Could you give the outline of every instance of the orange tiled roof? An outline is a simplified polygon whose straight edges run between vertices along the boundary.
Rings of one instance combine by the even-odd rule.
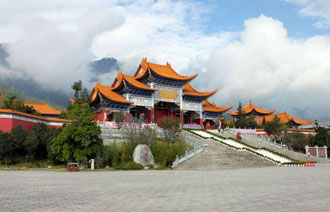
[[[57,118],[51,118],[39,116],[37,115],[29,114],[17,111],[8,109],[0,109],[0,113],[7,113],[20,115],[27,116],[33,118],[39,119],[47,121],[62,122],[72,122],[72,120],[61,119]]]
[[[253,104],[252,104],[251,100],[250,100],[248,105],[243,108],[242,109],[242,114],[245,115],[243,114],[248,114],[252,112],[253,112],[253,110],[257,112],[258,113],[266,115],[269,115],[275,112],[275,110],[265,110],[258,107]],[[226,113],[233,116],[237,116],[238,115],[238,111],[233,111],[235,112],[228,112]]]
[[[25,102],[24,103],[25,106],[33,107],[38,113],[42,114],[46,114],[57,115],[61,114],[61,111],[53,108],[50,106],[45,102],[41,103]]]
[[[213,91],[209,92],[199,92],[193,88],[190,84],[191,83],[186,83],[188,84],[184,85],[183,89],[183,93],[184,95],[197,96],[210,96],[216,93],[217,91],[217,89]]]
[[[289,131],[293,131],[306,132],[315,132],[315,130],[313,129],[301,129],[291,128],[286,129]],[[264,132],[266,131],[262,128],[258,128],[260,129],[256,129],[256,132]]]
[[[95,101],[96,97],[97,97],[97,93],[101,93],[102,95],[108,99],[113,101],[118,102],[129,104],[134,103],[132,102],[127,100],[122,96],[113,91],[112,92],[113,88],[114,87],[104,86],[100,84],[102,83],[98,82],[97,81],[95,88],[94,86],[93,90],[90,95],[91,102]]]
[[[297,124],[301,125],[305,124],[309,124],[313,122],[313,120],[304,120],[298,119],[289,114],[285,112],[283,113],[276,114],[270,115],[266,115],[268,116],[261,117],[257,120],[257,124],[260,125],[261,125],[264,119],[265,119],[266,122],[268,122],[272,121],[275,117],[276,116],[280,119],[282,123],[287,123],[291,121],[292,121]]]
[[[139,79],[145,77],[148,73],[148,69],[149,67],[151,71],[160,76],[171,79],[180,80],[191,80],[195,78],[199,74],[197,74],[190,76],[184,76],[179,74],[174,70],[173,69],[169,63],[168,63],[165,65],[161,65],[148,62],[147,63],[147,58],[143,58],[141,63],[135,75],[136,79]],[[142,70],[140,69],[141,67],[142,69]]]
[[[155,91],[159,89],[155,89],[151,88],[137,80],[136,79],[136,78],[131,76],[125,75],[121,72],[119,72],[118,75],[114,81],[113,86],[112,84],[113,89],[117,89],[118,88],[123,84],[123,80],[133,86],[140,89],[146,90],[150,90]]]
[[[218,107],[212,104],[207,100],[204,100],[203,103],[203,109],[204,111],[217,112],[225,112],[229,110],[233,107],[233,105],[226,107]]]

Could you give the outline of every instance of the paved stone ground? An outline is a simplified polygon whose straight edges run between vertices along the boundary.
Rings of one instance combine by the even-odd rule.
[[[180,170],[219,170],[228,169],[247,168],[251,168],[271,166],[275,166],[274,164],[268,161],[264,160],[249,153],[245,152],[239,152],[228,148],[216,143],[212,141],[206,141],[203,143],[207,143],[208,147],[206,152],[203,152],[199,154],[185,162],[177,166],[175,169]]]
[[[158,171],[114,171],[80,172],[74,173],[50,171],[0,171],[0,211],[309,211],[329,211],[330,198],[330,164],[322,164],[316,167],[272,167],[228,170],[206,171],[184,171],[180,170]]]

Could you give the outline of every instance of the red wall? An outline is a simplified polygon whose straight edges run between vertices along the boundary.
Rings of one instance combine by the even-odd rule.
[[[94,121],[104,121],[104,114],[106,114],[106,112],[102,112],[104,111],[97,113],[95,119],[94,117]]]
[[[4,132],[10,132],[13,127],[13,119],[9,118],[0,118],[0,130]]]
[[[7,132],[9,132],[14,128],[19,125],[25,130],[27,130],[31,129],[34,124],[38,124],[37,123],[28,121],[21,120],[8,118],[0,118],[0,131]],[[60,128],[61,126],[46,125],[49,127],[53,127]]]
[[[19,125],[21,125],[24,130],[28,130],[31,129],[34,124],[37,124],[33,122],[26,121],[14,119],[13,118],[12,123],[13,121],[12,128],[14,128]]]
[[[163,110],[155,109],[154,112],[155,117],[154,118],[155,123],[156,123],[162,118],[167,116],[167,110]]]

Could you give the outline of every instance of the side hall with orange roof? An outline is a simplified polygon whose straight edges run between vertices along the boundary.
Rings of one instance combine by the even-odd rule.
[[[58,110],[54,108],[47,104],[47,102],[40,103],[30,102],[24,102],[24,105],[27,106],[32,107],[39,113],[44,117],[56,118],[60,117],[58,116],[63,112],[60,110]]]
[[[0,131],[7,132],[11,132],[11,130],[17,126],[21,126],[24,130],[28,130],[32,128],[32,126],[39,123],[43,123],[50,127],[54,127],[58,128],[62,127],[63,124],[73,122],[70,120],[56,118],[52,118],[35,115],[25,113],[13,110],[7,109],[0,109]]]
[[[95,109],[97,116],[96,120],[103,121],[112,121],[114,112],[122,111],[127,114],[126,121],[128,122],[134,119],[138,119],[148,123],[158,123],[163,117],[178,118],[183,127],[195,127],[197,128],[204,127],[211,122],[213,127],[218,120],[218,117],[224,112],[232,108],[232,106],[226,107],[218,107],[210,103],[207,99],[216,94],[217,90],[206,92],[200,92],[193,88],[190,83],[199,74],[194,74],[190,76],[179,75],[168,62],[164,65],[150,63],[147,58],[143,58],[137,69],[136,73],[132,76],[126,75],[121,72],[119,72],[113,83],[109,86],[102,85],[98,82],[90,94],[91,104]]]
[[[249,104],[242,108],[241,114],[246,116],[255,115],[257,117],[268,115],[272,114],[273,113],[277,111],[273,110],[269,110],[261,109],[262,108],[255,106],[257,105],[252,104],[252,102],[250,99]],[[238,116],[238,112],[237,110],[233,112],[227,112],[227,114],[228,114],[234,117],[234,118]]]
[[[309,124],[313,122],[313,120],[304,120],[298,119],[289,114],[285,112],[284,113],[280,113],[271,115],[267,115],[262,117],[260,117],[257,119],[257,123],[260,127],[264,122],[269,122],[273,120],[275,117],[276,116],[279,118],[282,123],[287,124],[289,123],[291,126],[292,127],[297,127],[301,125]]]

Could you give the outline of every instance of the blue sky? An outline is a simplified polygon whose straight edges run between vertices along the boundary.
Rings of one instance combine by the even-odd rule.
[[[318,18],[312,17],[308,17],[300,15],[299,14],[300,7],[295,4],[281,0],[208,0],[204,1],[195,1],[204,4],[210,9],[204,16],[206,25],[205,32],[208,33],[214,33],[220,31],[242,31],[244,20],[251,18],[260,16],[262,14],[280,20],[288,30],[288,35],[291,37],[297,37],[304,38],[317,35],[330,33],[329,29],[322,28],[318,28],[313,25]]]

